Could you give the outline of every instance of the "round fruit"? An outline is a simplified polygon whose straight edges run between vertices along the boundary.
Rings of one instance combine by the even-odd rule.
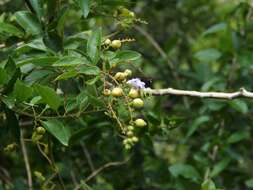
[[[128,69],[127,69],[123,72],[127,75],[125,76],[131,76],[132,75],[132,71]]]
[[[138,137],[134,136],[132,138],[133,143],[134,142],[138,142],[139,141]]]
[[[138,127],[144,127],[148,124],[142,119],[136,119],[135,121],[135,125]]]
[[[131,145],[127,144],[125,144],[125,149],[129,150],[131,147]]]
[[[128,96],[132,98],[136,98],[139,97],[139,91],[137,89],[131,88],[133,89],[130,89]]]
[[[111,93],[113,97],[114,96],[115,97],[119,97],[123,95],[123,92],[122,88],[118,87],[114,87],[116,88],[113,88]]]
[[[111,92],[109,89],[105,89],[103,92],[103,93],[105,96],[109,96],[111,93]]]
[[[43,127],[37,127],[36,129],[36,133],[41,134],[39,135],[43,135],[46,131]]]
[[[111,44],[111,40],[109,38],[105,40],[104,44],[106,45],[110,45]]]
[[[139,98],[135,98],[132,102],[132,106],[135,108],[141,108],[145,105],[144,104],[143,100]]]
[[[133,132],[132,131],[128,131],[127,134],[127,136],[133,136]]]
[[[121,72],[117,72],[114,77],[115,79],[121,81],[125,79],[127,75],[125,73]]]
[[[111,44],[111,47],[117,49],[121,47],[121,41],[119,40],[113,40]]]
[[[134,127],[130,125],[127,127],[128,132],[129,131],[133,131],[134,129]]]

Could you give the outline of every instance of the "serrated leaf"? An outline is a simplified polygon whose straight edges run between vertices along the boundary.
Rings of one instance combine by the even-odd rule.
[[[59,140],[59,142],[66,146],[68,146],[69,138],[70,140],[71,134],[70,129],[61,122],[60,121],[55,119],[50,119],[52,120],[42,121],[42,123],[43,127],[57,139]]]
[[[87,48],[87,53],[94,64],[96,64],[96,61],[97,63],[101,42],[101,36],[102,36],[101,32],[101,28],[97,28],[93,30],[89,38],[88,37]]]
[[[40,24],[35,15],[34,15],[28,11],[19,11],[15,13],[15,16],[18,23],[27,33],[32,34],[34,35],[39,34],[42,32],[42,29]]]
[[[61,99],[52,88],[45,86],[40,85],[36,85],[35,87],[35,91],[42,97],[43,102],[44,102],[49,105],[52,109],[57,110],[61,104]]]

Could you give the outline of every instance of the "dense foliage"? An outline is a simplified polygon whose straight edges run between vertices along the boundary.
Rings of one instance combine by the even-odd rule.
[[[169,0],[142,0],[136,1],[116,0],[3,0],[0,3],[0,178],[0,189],[46,189],[139,190],[199,190],[216,190],[220,189],[239,190],[253,188],[252,157],[252,101],[248,99],[222,100],[204,99],[176,96],[153,96],[141,92],[142,81],[128,82],[133,78],[140,78],[149,88],[165,88],[170,87],[189,90],[231,92],[243,87],[252,92],[252,77],[253,9],[251,1],[235,0]]]

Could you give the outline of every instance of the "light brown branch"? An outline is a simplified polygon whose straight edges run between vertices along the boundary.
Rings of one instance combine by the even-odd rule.
[[[189,96],[203,98],[207,98],[226,99],[230,100],[233,99],[243,97],[249,98],[253,98],[253,92],[250,92],[243,88],[242,88],[238,91],[229,93],[223,92],[206,92],[192,91],[175,89],[171,88],[163,89],[155,89],[145,88],[147,89],[143,89],[143,92],[151,95],[158,96],[170,95],[183,96]]]
[[[25,165],[27,176],[28,185],[28,189],[31,190],[33,189],[33,185],[32,180],[31,170],[28,157],[26,146],[24,141],[23,130],[24,129],[20,129],[20,140],[21,148],[24,159]]]
[[[109,162],[97,169],[88,176],[84,181],[85,182],[89,181],[90,180],[100,173],[103,170],[109,167],[113,166],[117,166],[125,164],[129,161],[130,157],[129,157],[125,160],[121,161]],[[74,190],[77,190],[81,188],[82,184],[81,184],[77,186],[76,186]]]

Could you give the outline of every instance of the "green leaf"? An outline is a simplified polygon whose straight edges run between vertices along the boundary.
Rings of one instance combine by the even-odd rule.
[[[229,104],[233,109],[237,110],[237,111],[242,113],[245,114],[248,112],[248,107],[246,103],[242,100],[236,99],[237,100],[233,100],[229,102]]]
[[[101,43],[101,28],[97,28],[93,30],[89,38],[88,37],[87,48],[87,53],[94,64],[96,64],[97,61],[99,56],[99,51]]]
[[[36,92],[41,96],[43,101],[49,105],[52,109],[57,110],[61,104],[61,99],[52,88],[45,86],[40,85],[36,85],[35,88]]]
[[[192,166],[187,164],[175,164],[169,167],[169,169],[170,173],[176,178],[180,176],[184,177],[184,178],[193,180],[194,181],[198,181],[200,179],[200,175],[196,169]]]
[[[4,68],[8,75],[12,76],[15,72],[16,68],[16,65],[12,57],[9,57],[9,58]]]
[[[214,183],[211,179],[208,179],[204,181],[201,185],[201,190],[216,190],[216,187]]]
[[[84,64],[90,64],[88,60],[84,57],[79,57],[67,56],[65,57],[64,57],[59,60],[53,64],[53,66],[58,67],[69,67],[78,66]]]
[[[123,51],[118,51],[115,57],[116,60],[117,58],[119,62],[121,62],[125,61],[125,62],[138,60],[139,59],[141,58],[141,54],[135,51],[127,50],[121,50]]]
[[[69,138],[70,140],[71,134],[70,129],[61,122],[60,121],[55,119],[50,119],[52,120],[42,121],[42,123],[43,127],[57,139],[59,140],[59,142],[66,146],[68,146]]]
[[[88,15],[90,10],[89,1],[90,0],[78,0],[78,4],[82,11],[83,16],[86,18]]]
[[[52,65],[52,64],[58,60],[58,57],[50,56],[47,56],[43,57],[35,57],[22,60],[17,62],[17,67],[20,67],[27,64],[31,64],[43,67]]]
[[[99,68],[95,66],[91,66],[85,65],[86,66],[82,66],[79,70],[79,74],[80,73],[87,75],[98,75],[100,73],[100,69]]]
[[[26,100],[32,96],[33,92],[32,88],[26,85],[26,84],[19,80],[17,80],[15,84],[13,94],[15,98],[16,98],[18,102],[21,102]]]
[[[249,179],[245,181],[245,185],[250,188],[253,188],[253,178],[252,178],[250,179]]]
[[[210,176],[213,177],[217,176],[217,175],[223,171],[227,167],[231,160],[230,158],[226,158],[220,161],[220,162],[216,164],[211,172]]]
[[[187,138],[189,138],[198,128],[199,127],[204,123],[209,121],[210,120],[209,116],[201,116],[199,117],[193,121],[193,122],[189,129],[187,134]]]
[[[207,36],[205,35],[216,33],[220,31],[224,31],[227,27],[227,24],[222,22],[223,23],[219,23],[212,26],[203,33],[202,36]]]
[[[199,51],[196,53],[194,55],[195,58],[202,62],[213,62],[217,60],[221,57],[222,54],[216,49],[210,48],[211,49],[207,49]]]
[[[43,37],[43,41],[46,46],[47,47],[51,50],[55,52],[58,52],[63,50],[63,39],[61,35],[56,32],[58,31],[53,31],[55,30],[48,32],[47,32],[44,33]]]
[[[55,81],[60,80],[65,80],[76,76],[77,74],[78,76],[78,72],[74,70],[70,70],[72,71],[68,71],[58,76],[55,80]]]
[[[100,76],[97,76],[93,78],[86,81],[84,82],[89,85],[94,85],[100,78]]]
[[[29,0],[34,10],[35,11],[38,18],[41,19],[41,18],[43,14],[43,5],[42,0]]]
[[[242,131],[239,131],[233,134],[229,137],[227,141],[232,144],[232,143],[236,143],[240,141],[245,139],[249,139],[250,138],[250,134],[249,131],[245,130],[240,130]]]
[[[0,33],[5,33],[12,36],[22,37],[24,34],[23,32],[18,29],[18,28],[13,25],[2,22],[0,22]]]
[[[0,68],[0,85],[3,85],[7,83],[9,79],[9,76],[3,68]]]
[[[20,11],[15,13],[15,16],[18,23],[27,33],[32,34],[34,35],[39,34],[42,32],[42,29],[40,24],[36,17],[36,16],[31,13],[27,11]]]

